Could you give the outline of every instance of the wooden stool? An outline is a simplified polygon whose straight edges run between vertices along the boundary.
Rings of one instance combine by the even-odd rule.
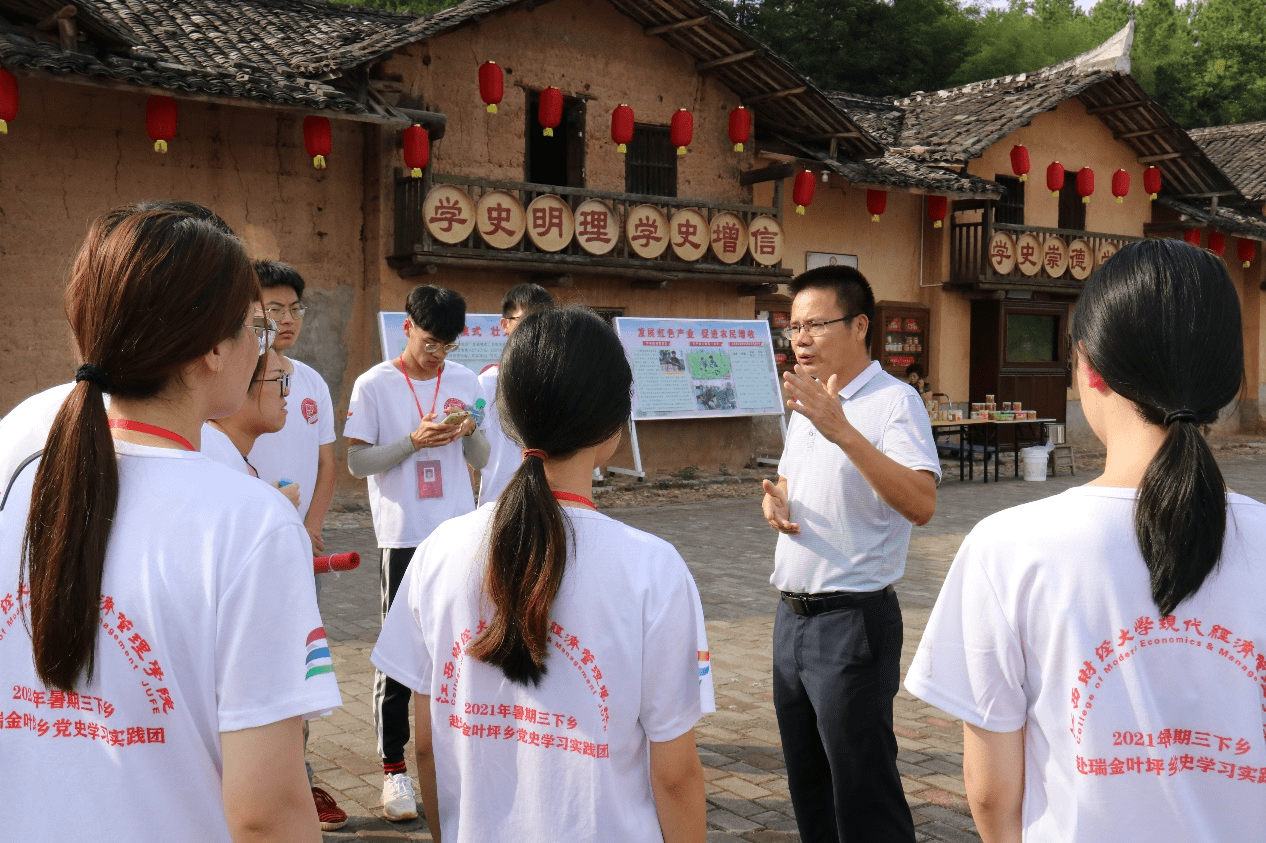
[[[1066,442],[1066,433],[1065,424],[1047,424],[1046,428],[1051,441],[1055,444],[1050,454],[1048,460],[1051,477],[1056,475],[1056,470],[1061,464],[1067,466],[1071,475],[1075,476],[1075,458],[1072,446]]]

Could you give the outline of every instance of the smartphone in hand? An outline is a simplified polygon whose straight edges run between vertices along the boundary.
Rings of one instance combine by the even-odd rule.
[[[472,415],[469,411],[461,410],[463,411],[455,411],[448,414],[441,423],[447,425],[459,425]]]

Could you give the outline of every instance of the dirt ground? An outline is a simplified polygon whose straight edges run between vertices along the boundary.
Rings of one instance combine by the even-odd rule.
[[[774,465],[750,465],[742,467],[712,469],[690,468],[673,471],[650,472],[645,479],[613,474],[594,487],[594,502],[601,509],[613,509],[701,502],[731,498],[758,498],[761,493],[761,478],[777,476]],[[326,524],[334,528],[371,526],[367,494],[363,488],[337,494]],[[1210,445],[1216,455],[1246,455],[1266,452],[1266,434],[1228,435],[1210,435]],[[1077,472],[1093,476],[1103,469],[1104,449],[1099,446],[1093,449],[1078,449],[1075,453]],[[958,483],[957,460],[944,459],[942,463],[944,483]],[[1003,452],[999,471],[1013,476],[1012,456]]]

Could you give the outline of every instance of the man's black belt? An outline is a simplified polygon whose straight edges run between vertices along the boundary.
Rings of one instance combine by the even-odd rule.
[[[792,613],[802,616],[812,616],[825,612],[854,606],[867,601],[895,594],[894,586],[890,585],[881,590],[865,592],[831,592],[816,594],[781,592],[781,599]]]

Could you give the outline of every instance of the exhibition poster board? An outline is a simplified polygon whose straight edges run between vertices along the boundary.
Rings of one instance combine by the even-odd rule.
[[[466,329],[458,338],[459,348],[447,356],[447,359],[461,364],[478,374],[488,367],[498,362],[507,338],[500,326],[501,314],[466,313]],[[394,359],[402,353],[407,342],[403,327],[407,314],[403,312],[384,312],[378,314],[381,348],[384,360]]]

